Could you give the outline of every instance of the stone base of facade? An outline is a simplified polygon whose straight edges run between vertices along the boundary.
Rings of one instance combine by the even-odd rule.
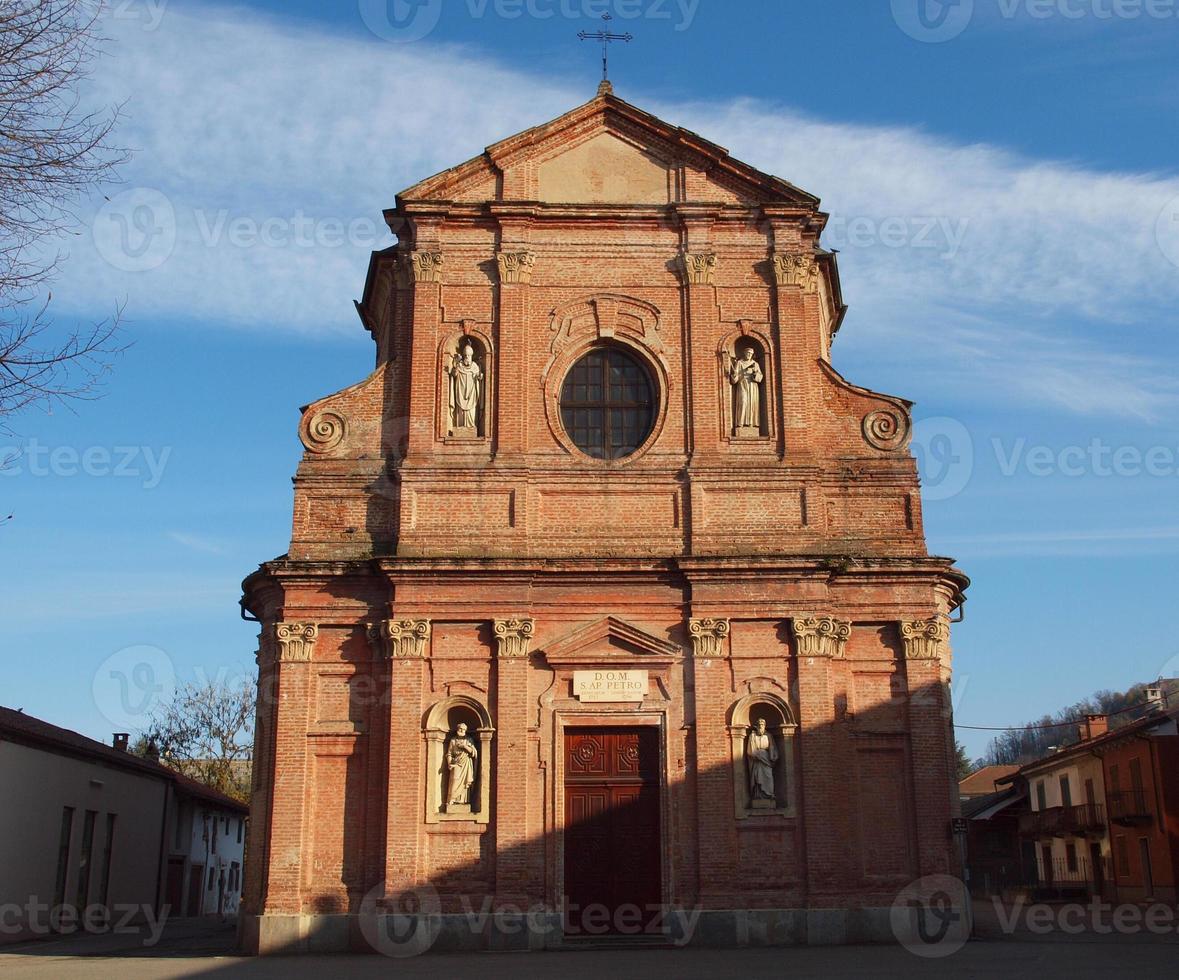
[[[244,952],[255,955],[346,953],[382,953],[394,958],[441,952],[570,950],[592,944],[643,944],[707,948],[771,947],[804,945],[891,944],[899,941],[891,925],[889,907],[849,909],[788,909],[671,911],[660,931],[627,936],[569,936],[562,932],[562,917],[556,913],[504,914],[459,914],[367,916],[336,914],[241,916],[238,936]]]

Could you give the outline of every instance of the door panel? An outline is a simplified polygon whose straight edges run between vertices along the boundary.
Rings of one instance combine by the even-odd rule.
[[[565,789],[566,811],[564,855],[566,910],[566,929],[569,934],[639,932],[654,916],[661,899],[660,870],[659,742],[657,728],[568,729],[565,744]]]

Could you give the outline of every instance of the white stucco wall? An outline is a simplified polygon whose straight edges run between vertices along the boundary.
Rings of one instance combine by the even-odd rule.
[[[168,783],[158,778],[7,741],[0,741],[0,784],[6,804],[0,808],[0,907],[4,908],[0,942],[16,934],[8,929],[18,921],[10,906],[27,907],[30,902],[50,905],[54,901],[63,807],[74,807],[64,902],[71,906],[76,902],[85,816],[88,810],[96,813],[90,865],[89,903],[99,901],[108,814],[116,814],[107,905],[154,905],[157,899],[163,816]]]

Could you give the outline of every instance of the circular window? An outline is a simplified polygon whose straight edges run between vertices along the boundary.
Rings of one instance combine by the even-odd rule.
[[[602,347],[591,351],[575,363],[564,380],[560,400],[562,423],[570,439],[586,455],[600,459],[618,459],[632,454],[647,440],[654,426],[655,408],[654,389],[649,372],[639,360],[617,347]]]

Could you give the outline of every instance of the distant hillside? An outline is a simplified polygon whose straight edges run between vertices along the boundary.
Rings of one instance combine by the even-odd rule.
[[[1052,748],[1075,744],[1080,738],[1078,726],[1087,714],[1109,714],[1111,729],[1116,729],[1141,717],[1147,711],[1145,693],[1148,687],[1162,687],[1170,707],[1179,706],[1179,678],[1136,684],[1125,692],[1101,691],[1051,715],[1046,715],[1018,730],[1000,733],[992,740],[987,752],[977,761],[976,766],[989,765],[1022,764],[1046,755]],[[1065,727],[1046,727],[1060,724]]]

